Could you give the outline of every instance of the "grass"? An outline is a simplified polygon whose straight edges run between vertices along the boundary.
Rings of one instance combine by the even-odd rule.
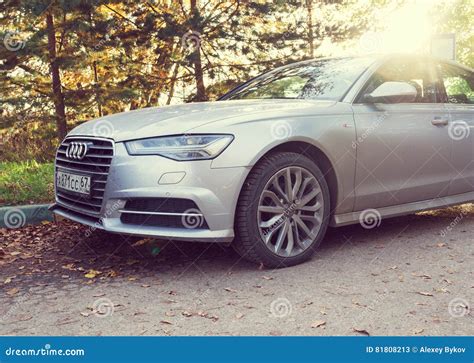
[[[54,163],[39,163],[35,161],[25,161],[23,162],[0,162],[0,206],[5,205],[14,205],[40,203],[54,202]]]

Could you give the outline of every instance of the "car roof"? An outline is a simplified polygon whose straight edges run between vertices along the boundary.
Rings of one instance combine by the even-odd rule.
[[[277,68],[281,68],[290,67],[294,65],[300,65],[317,61],[329,60],[334,59],[349,59],[366,58],[373,61],[373,63],[378,61],[383,62],[391,59],[402,58],[413,59],[426,60],[430,60],[436,62],[440,62],[463,68],[473,73],[474,70],[471,68],[458,62],[451,60],[437,57],[427,54],[420,54],[398,53],[385,53],[383,54],[354,55],[342,56],[330,57],[312,58],[312,59],[294,62]]]

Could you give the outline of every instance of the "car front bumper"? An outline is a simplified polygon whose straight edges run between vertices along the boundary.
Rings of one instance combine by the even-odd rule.
[[[126,150],[124,143],[115,143],[114,153],[109,169],[100,212],[92,218],[88,214],[79,213],[66,205],[56,195],[56,202],[50,209],[55,213],[66,218],[89,226],[91,230],[100,229],[115,233],[179,240],[214,242],[231,242],[234,237],[234,215],[239,193],[250,169],[246,167],[212,168],[213,160],[179,162],[159,156],[130,156]],[[129,223],[124,223],[123,215],[129,213],[149,214],[158,221],[161,217],[187,218],[187,212],[148,211],[144,212],[131,211],[127,206],[127,202],[139,199],[150,199],[155,200],[190,200],[196,207],[193,213],[198,213],[195,217],[203,218],[205,228],[198,228],[188,223],[178,226],[163,226],[158,222],[157,225]]]

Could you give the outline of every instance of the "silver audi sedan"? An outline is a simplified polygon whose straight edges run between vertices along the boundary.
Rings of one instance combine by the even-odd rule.
[[[230,243],[242,257],[269,267],[282,267],[300,263],[311,257],[320,244],[328,227],[360,223],[366,228],[377,227],[382,219],[474,200],[474,84],[473,70],[452,62],[423,57],[394,55],[381,57],[353,57],[310,60],[289,65],[269,71],[239,86],[216,101],[136,110],[107,116],[84,123],[72,130],[58,149],[55,165],[56,202],[51,209],[57,214],[96,229],[122,234],[156,237],[162,239]]]

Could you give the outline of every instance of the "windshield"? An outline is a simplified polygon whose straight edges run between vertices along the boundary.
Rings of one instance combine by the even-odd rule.
[[[222,97],[221,100],[256,99],[302,99],[341,100],[342,98],[352,85],[373,61],[371,58],[341,58],[337,59],[327,59],[301,63],[290,66],[282,67],[264,74],[233,90]]]

